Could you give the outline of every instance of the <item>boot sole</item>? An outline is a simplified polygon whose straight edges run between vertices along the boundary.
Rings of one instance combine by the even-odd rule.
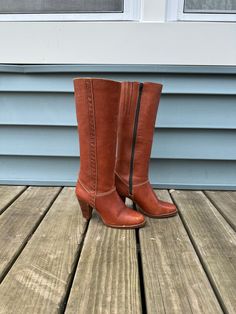
[[[137,211],[140,211],[142,214],[151,218],[158,218],[156,219],[161,218],[159,219],[164,218],[172,217],[176,215],[177,215],[178,211],[177,209],[176,211],[169,214],[157,215],[152,215],[146,212],[139,206],[137,208],[136,203],[137,202],[134,202],[132,198],[130,198],[132,201]],[[125,196],[128,198],[130,197]],[[124,198],[125,197],[121,198],[124,199]]]
[[[148,213],[147,213],[141,208],[139,206],[137,210],[139,211],[146,216],[150,217],[151,218],[158,218],[156,219],[161,218],[159,219],[164,218],[172,217],[176,215],[177,215],[178,211],[177,209],[175,212],[169,214],[157,215],[152,215]]]
[[[97,210],[87,203],[83,201],[82,201],[77,198],[80,205],[81,211],[84,218],[88,221],[92,217],[92,213],[93,209],[94,209],[102,221],[104,225],[108,226],[109,227],[123,229],[133,229],[143,227],[146,223],[146,221],[143,222],[139,224],[131,225],[117,225],[109,224],[105,223],[105,222],[100,214]]]
[[[107,224],[102,220],[101,215],[100,217],[104,225],[108,226],[109,227],[120,229],[135,229],[143,227],[146,223],[146,221],[143,222],[143,223],[136,225],[128,225],[130,226],[123,225],[119,225],[121,226],[117,225]]]
[[[132,198],[128,196],[123,196],[119,195],[125,204],[125,201],[126,197],[130,199],[133,203],[133,207],[138,211],[144,215],[151,218],[166,218],[175,216],[178,212],[178,210],[177,210],[174,212],[169,214],[157,215],[153,215],[149,214],[143,210],[139,205],[137,209],[137,207],[136,204]]]

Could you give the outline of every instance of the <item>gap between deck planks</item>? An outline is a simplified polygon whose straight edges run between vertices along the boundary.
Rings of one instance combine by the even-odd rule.
[[[171,194],[180,211],[181,216],[190,238],[201,261],[214,290],[225,313],[236,313],[236,239],[235,232],[221,214],[204,194],[202,191],[179,191],[175,190]]]
[[[86,223],[78,209],[78,203],[75,197],[73,188],[64,188],[50,208],[41,223],[36,230],[0,285],[0,314],[33,313],[58,313],[63,304],[74,265],[75,264]],[[11,207],[6,210],[4,214],[10,216],[15,220],[14,224],[16,229],[20,228],[23,232],[10,233],[11,229],[7,230],[8,241],[9,248],[14,249],[14,246],[20,246],[20,242],[24,239],[18,240],[18,235],[24,234],[24,238],[35,223],[39,216],[43,214],[50,201],[58,190],[58,188],[42,188],[29,188]],[[27,222],[23,223],[22,213]],[[34,197],[27,195],[34,193]],[[20,219],[18,226],[16,219]],[[10,251],[7,256],[10,258]],[[13,239],[17,239],[16,244]],[[12,222],[8,220],[9,225]],[[29,201],[28,205],[25,200]]]
[[[161,219],[153,219],[147,218],[148,222],[147,226],[139,231],[141,255],[145,290],[147,311],[149,314],[162,313],[207,313],[211,314],[222,313],[221,309],[210,284],[178,214],[177,216]],[[167,191],[155,191],[160,199],[171,202],[170,196]]]
[[[236,191],[204,191],[205,194],[222,215],[235,231],[236,231]]]
[[[209,267],[208,262],[214,261],[215,251],[208,250],[209,256],[205,256],[201,250],[201,243],[205,243],[207,234],[195,234],[197,226],[190,228],[192,216],[195,218],[193,210],[199,211],[197,203],[193,206],[193,201],[197,192],[192,192],[186,196],[185,191],[172,191],[171,195],[177,204],[181,215],[165,219],[148,219],[147,225],[139,231],[142,267],[145,287],[145,300],[141,300],[139,265],[137,257],[137,245],[134,230],[123,230],[107,228],[94,212],[85,237],[81,254],[78,262],[81,246],[86,228],[86,222],[82,217],[75,197],[73,188],[64,188],[57,198],[58,188],[34,188],[30,187],[12,203],[0,217],[0,229],[2,216],[3,234],[8,235],[5,247],[5,257],[2,264],[2,275],[7,268],[4,261],[10,265],[9,270],[0,287],[0,314],[19,313],[57,313],[65,310],[67,314],[72,313],[142,313],[142,301],[146,301],[147,313],[223,313],[217,299],[219,300],[226,314],[231,312],[235,305],[232,292],[235,287],[227,286],[230,290],[229,297],[225,296],[226,288],[219,289],[219,284],[225,284],[221,274],[215,274],[216,268]],[[157,191],[158,195],[163,199],[170,200],[168,191]],[[224,218],[215,213],[214,208],[213,213],[222,224],[227,224]],[[234,258],[231,251],[224,250],[229,258]],[[207,206],[213,206],[202,192]],[[179,194],[183,195],[185,202],[183,207]],[[229,229],[225,227],[221,229],[216,229],[224,232]],[[10,250],[16,243],[16,247],[11,254]],[[16,226],[11,230],[11,221]],[[217,298],[213,292],[211,284],[217,294]],[[13,192],[12,197],[18,197]],[[235,278],[234,271],[231,279]],[[209,270],[214,272],[209,275]]]
[[[9,205],[15,201],[20,194],[24,192],[27,187],[25,186],[0,186],[0,214],[4,212],[4,211]]]
[[[50,188],[34,187],[30,187],[16,199],[15,196],[21,189],[16,189],[12,188],[13,192],[5,194],[4,200],[7,201],[7,196],[11,195],[15,200],[14,202],[10,202],[10,198],[7,202],[12,204],[0,215],[0,246],[1,250],[0,267],[0,282],[1,282],[14,261],[20,253],[26,243],[50,207],[51,204],[59,193],[60,189],[52,187]]]
[[[80,313],[87,314],[101,314],[106,313],[119,314],[123,313],[128,314],[142,314],[137,257],[137,250],[134,230],[126,230],[109,228],[104,225],[94,212],[85,239],[84,244],[79,262],[73,283],[65,313],[68,314]]]

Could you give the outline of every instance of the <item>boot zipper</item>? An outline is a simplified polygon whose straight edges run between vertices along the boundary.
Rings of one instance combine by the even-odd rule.
[[[130,170],[129,181],[129,194],[132,195],[133,185],[133,177],[134,161],[134,157],[136,140],[138,124],[139,112],[140,112],[141,98],[143,87],[143,83],[140,83],[139,87],[139,91],[137,103],[136,107],[134,125],[133,134],[131,152]]]

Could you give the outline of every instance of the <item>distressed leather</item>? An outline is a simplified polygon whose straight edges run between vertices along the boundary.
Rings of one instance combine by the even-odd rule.
[[[116,190],[114,173],[116,153],[118,113],[121,87],[121,83],[116,81],[94,78],[77,78],[73,80],[74,86],[77,119],[80,148],[80,166],[78,178],[75,191],[78,199],[88,204],[97,210],[103,221],[107,225],[117,227],[137,227],[145,224],[145,219],[142,214],[125,206]]]
[[[128,197],[138,204],[143,213],[151,217],[167,217],[176,214],[177,210],[174,204],[159,200],[152,188],[150,184],[148,175],[150,158],[153,140],[156,117],[162,89],[162,85],[157,83],[147,82],[143,83],[143,90],[142,90],[135,143],[132,182],[132,192],[129,188],[132,147],[135,119],[139,90],[140,82],[122,82],[121,91],[118,125],[118,139],[117,156],[115,170],[116,175],[115,182],[118,193],[123,197]]]

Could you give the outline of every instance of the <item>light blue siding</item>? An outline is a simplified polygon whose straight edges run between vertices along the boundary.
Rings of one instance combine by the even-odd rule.
[[[60,93],[69,92],[73,92],[73,79],[77,77],[99,77],[117,80],[138,81],[136,80],[157,82],[163,84],[163,94],[193,94],[236,95],[235,80],[235,75],[220,75],[220,77],[204,74],[205,75],[183,74],[146,73],[92,73],[87,73],[36,73],[38,74],[32,73],[23,74],[15,73],[0,73],[0,91],[37,92],[55,92]]]
[[[228,160],[236,160],[236,141],[235,130],[230,129],[226,130],[212,129],[214,130],[170,128],[160,128],[155,130],[151,157],[154,159],[183,159]],[[25,126],[6,126],[0,126],[0,155],[30,156],[42,156],[79,157],[79,150],[77,128],[73,127]]]
[[[179,95],[173,94],[162,94],[156,122],[156,127],[161,128],[177,128],[232,129],[236,129],[236,95],[189,95],[183,94]],[[57,126],[77,126],[75,111],[74,96],[72,92],[64,93],[56,93],[18,92],[0,92],[0,125],[34,125]]]
[[[235,181],[236,165],[235,161],[230,161],[192,160],[159,159],[155,160],[152,159],[150,165],[150,178],[153,185],[157,187],[166,188],[202,189],[235,189]],[[1,184],[17,184],[40,185],[74,185],[79,167],[79,158],[51,157],[12,156],[0,156],[1,174]]]
[[[73,78],[80,76],[91,76],[122,80],[151,81],[163,83],[164,87],[157,118],[150,167],[150,177],[153,185],[164,188],[187,188],[236,189],[236,80],[235,69],[229,68],[178,67],[124,66],[48,66],[0,66],[0,184],[74,185],[76,180],[79,166],[79,150],[73,90]]]

